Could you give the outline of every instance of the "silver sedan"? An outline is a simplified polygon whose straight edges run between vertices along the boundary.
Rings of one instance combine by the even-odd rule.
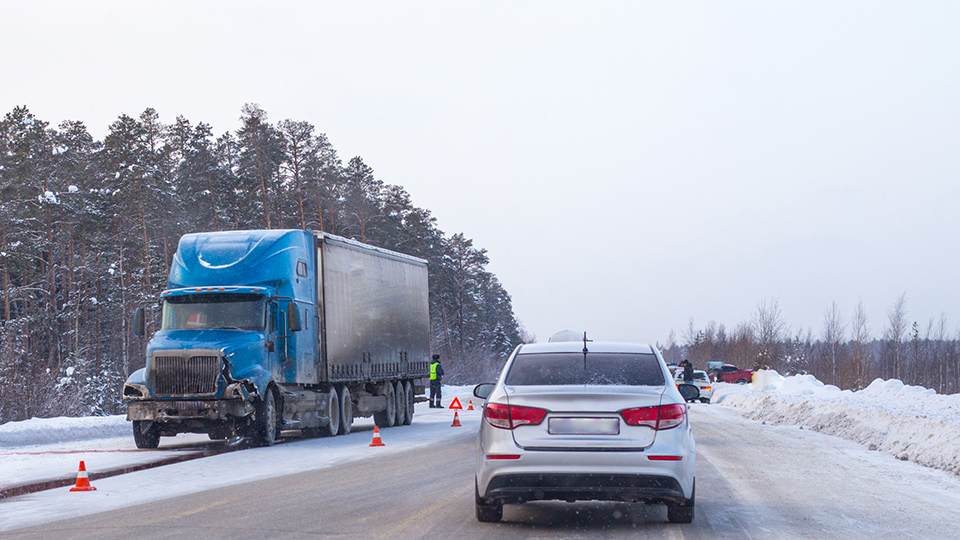
[[[473,394],[486,400],[478,441],[476,484],[476,512],[478,521],[490,522],[502,520],[502,504],[544,500],[593,500],[630,501],[666,504],[670,522],[690,523],[693,519],[695,498],[695,443],[687,416],[686,398],[695,398],[699,390],[690,385],[675,386],[659,351],[649,345],[590,342],[585,341],[524,345],[517,348],[506,363],[498,382],[478,385]]]

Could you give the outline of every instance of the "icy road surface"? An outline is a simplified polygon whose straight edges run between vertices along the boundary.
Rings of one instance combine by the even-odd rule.
[[[383,430],[386,448],[369,448],[370,429],[343,437],[298,441],[270,448],[246,450],[98,481],[98,492],[77,494],[61,489],[0,501],[0,525],[4,538],[247,538],[313,538],[332,535],[347,538],[637,538],[842,538],[847,539],[956,538],[956,523],[960,523],[960,478],[867,448],[863,445],[795,426],[776,426],[745,418],[740,410],[715,405],[693,404],[690,415],[698,442],[696,519],[691,525],[668,524],[664,507],[613,503],[537,503],[507,506],[501,524],[482,524],[475,521],[473,505],[474,434],[479,421],[479,412],[463,414],[464,428],[449,428],[450,411],[419,410],[413,426]],[[278,475],[297,467],[306,471],[284,477]]]

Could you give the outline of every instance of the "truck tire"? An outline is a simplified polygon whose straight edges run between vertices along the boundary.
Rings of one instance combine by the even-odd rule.
[[[339,434],[346,435],[352,431],[353,413],[352,399],[349,389],[343,385],[340,389],[340,421]]]
[[[415,397],[412,383],[408,381],[403,382],[406,400],[406,413],[404,421],[404,425],[411,425],[415,408]]]
[[[140,449],[155,449],[158,447],[160,438],[160,426],[155,422],[147,420],[135,420],[133,423],[133,433],[136,446]]]
[[[694,517],[695,501],[695,480],[690,498],[684,504],[678,505],[669,505],[667,508],[668,521],[672,523],[691,523]]]
[[[258,402],[256,410],[255,434],[255,439],[258,445],[263,446],[272,446],[277,440],[279,433],[279,422],[277,410],[277,405],[273,389],[268,387],[262,399]]]
[[[476,480],[475,482],[476,519],[480,522],[487,522],[494,523],[502,520],[503,508],[502,503],[487,504],[480,498]]]
[[[375,412],[374,417],[375,425],[381,428],[393,427],[396,416],[396,399],[393,384],[387,380],[381,387],[382,392],[386,399],[386,410]]]
[[[329,422],[323,430],[324,436],[334,437],[340,432],[341,404],[336,389],[331,386],[327,400],[327,408],[329,416]]]
[[[397,381],[393,384],[395,385],[396,407],[395,406],[396,414],[394,425],[401,426],[405,424],[406,410],[406,396],[404,387],[402,381]]]

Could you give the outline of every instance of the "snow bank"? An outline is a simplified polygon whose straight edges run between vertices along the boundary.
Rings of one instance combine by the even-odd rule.
[[[49,418],[45,419],[35,418],[29,420],[5,423],[0,426],[0,447],[44,444],[125,436],[130,436],[131,432],[130,422],[126,420],[124,415],[117,416],[72,418],[68,417]]]
[[[907,460],[960,475],[960,394],[940,395],[929,389],[906,385],[898,380],[875,380],[866,388],[855,392],[824,384],[810,375],[782,376],[776,372],[760,370],[754,374],[753,383],[749,385],[717,384],[712,403],[744,410],[748,418],[779,424],[791,424],[858,442],[873,450],[883,450],[902,460]]]

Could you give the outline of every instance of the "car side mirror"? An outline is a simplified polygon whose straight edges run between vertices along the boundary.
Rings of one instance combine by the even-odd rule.
[[[143,337],[145,333],[144,307],[138,307],[135,311],[133,317],[133,332],[135,336],[139,337]]]
[[[699,387],[691,384],[679,384],[677,387],[681,395],[685,401],[690,401],[694,400],[699,399],[700,395]]]
[[[299,312],[295,302],[290,302],[287,307],[287,317],[289,329],[292,332],[296,332],[302,329],[301,321],[299,316]]]
[[[476,385],[473,391],[473,395],[478,398],[486,400],[487,398],[492,392],[496,385],[497,384],[491,383],[482,383],[477,385]]]

